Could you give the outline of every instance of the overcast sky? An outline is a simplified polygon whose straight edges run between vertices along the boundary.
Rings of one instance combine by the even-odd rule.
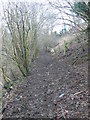
[[[1,21],[1,14],[2,14],[2,9],[1,8],[2,8],[2,1],[3,3],[7,4],[8,1],[10,1],[10,2],[12,1],[15,2],[15,1],[24,2],[27,1],[27,2],[39,2],[40,4],[41,2],[44,3],[44,2],[47,3],[47,0],[0,0],[0,21]],[[60,31],[60,26],[56,26],[54,30],[56,30],[56,31]],[[69,0],[69,1],[81,1],[81,0]],[[61,3],[63,3],[63,1],[66,1],[66,0],[63,0],[63,1],[62,0],[58,0],[58,1],[61,1]],[[56,0],[49,0],[49,1],[56,1]],[[88,1],[88,0],[84,0],[84,1]],[[0,22],[0,26],[1,26],[1,22]],[[63,27],[61,26],[61,27]],[[70,18],[69,18],[70,19]],[[62,29],[62,28],[61,28]]]
[[[0,0],[0,25],[1,27],[1,22],[2,10],[2,3],[8,4],[7,3],[8,1],[12,2],[11,1],[15,2],[18,1],[21,2],[19,1],[23,2],[27,1],[28,2],[36,2],[40,3],[43,2],[41,3],[46,2],[48,1],[46,0]],[[53,1],[55,0],[50,0]]]
[[[2,8],[1,10],[2,6],[2,2],[6,5],[9,1],[12,2],[10,1],[17,2],[15,1],[24,2],[34,2],[43,3],[47,3],[47,0],[0,0],[0,20],[1,20]],[[60,27],[56,26],[54,30],[59,31],[60,31]],[[52,2],[57,0],[50,0],[48,0]],[[0,21],[0,25],[1,27],[1,23]]]

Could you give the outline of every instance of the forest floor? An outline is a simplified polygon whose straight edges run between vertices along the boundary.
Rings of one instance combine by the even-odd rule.
[[[12,90],[9,94],[9,96],[13,94],[13,98],[8,97],[6,101],[7,101],[7,104],[3,112],[3,118],[13,118],[19,118],[19,119],[24,117],[25,118],[54,118],[58,119],[63,118],[88,118],[88,90],[88,81],[87,83],[88,75],[88,64],[86,59],[87,55],[87,46],[85,47],[85,51],[83,51],[81,45],[80,46],[79,42],[77,46],[72,46],[66,53],[66,55],[63,55],[63,52],[52,55],[49,53],[42,51],[39,52],[38,57],[33,63],[32,67],[31,68],[30,73],[26,79],[22,82],[16,86],[14,90]]]

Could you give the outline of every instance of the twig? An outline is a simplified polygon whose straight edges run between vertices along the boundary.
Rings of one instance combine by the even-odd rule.
[[[81,91],[74,94],[74,96],[82,93],[86,91],[85,89],[85,91]]]

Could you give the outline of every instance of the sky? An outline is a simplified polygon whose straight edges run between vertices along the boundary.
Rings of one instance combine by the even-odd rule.
[[[31,2],[37,2],[41,3],[42,2],[46,2],[48,0],[0,0],[0,25],[1,27],[1,22],[2,10],[2,2],[5,4],[7,4],[8,1],[13,1],[13,2],[17,1],[26,2],[24,1]]]
[[[2,8],[2,3],[1,5],[2,2],[6,4],[8,1],[13,1],[13,2],[17,1],[26,2],[24,1],[31,2],[35,2],[42,3],[40,2],[45,3],[43,2],[47,3],[47,0],[0,0],[0,20],[1,21]],[[58,31],[56,32],[60,31],[60,26],[56,26],[54,29],[54,31]],[[68,0],[71,1],[82,1],[80,0]],[[55,0],[49,0],[52,1],[57,1]],[[57,0],[63,2],[64,0],[63,1],[61,0]],[[83,1],[87,1],[89,0],[85,0]],[[0,26],[1,26],[1,22],[0,22]],[[62,30],[62,25],[61,28]]]
[[[14,1],[12,2],[19,1],[26,2],[24,1],[31,2],[46,2],[48,0],[0,0],[1,3],[3,1],[5,3],[9,1]]]
[[[12,1],[15,2],[17,1],[26,2],[24,1],[29,2],[34,2],[43,3],[47,3],[47,0],[0,0],[0,20],[1,21],[2,8],[2,5],[1,7],[2,2],[6,5],[8,1]],[[60,26],[58,27],[57,25],[54,29],[54,31],[58,31],[56,32],[60,31]],[[50,0],[48,0],[52,2],[57,0]],[[1,22],[0,22],[0,26],[1,26]]]

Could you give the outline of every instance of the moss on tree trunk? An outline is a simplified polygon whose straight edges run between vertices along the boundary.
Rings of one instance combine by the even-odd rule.
[[[90,81],[89,83],[90,75],[90,22],[89,22],[87,31],[88,37],[88,87],[90,87]]]

